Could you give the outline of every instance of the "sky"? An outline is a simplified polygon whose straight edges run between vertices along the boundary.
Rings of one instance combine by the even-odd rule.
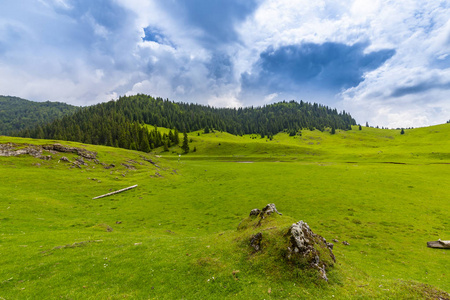
[[[444,123],[450,119],[450,1],[430,0],[327,0],[71,0],[0,0],[0,94],[20,97],[36,101],[55,101],[84,106],[116,99],[120,96],[142,93],[179,102],[189,102],[221,107],[260,106],[284,100],[315,102],[349,112],[359,124],[393,128],[425,126]]]

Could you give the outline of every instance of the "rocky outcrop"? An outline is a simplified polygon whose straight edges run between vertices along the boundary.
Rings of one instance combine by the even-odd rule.
[[[81,148],[66,146],[56,143],[57,144],[43,145],[42,148],[49,151],[54,150],[52,151],[67,153],[75,153],[84,158],[89,159],[96,159],[97,153],[92,151],[89,151],[85,149]]]
[[[278,212],[274,203],[270,203],[272,204],[268,204],[261,210],[256,208],[251,210],[249,217],[261,217],[261,219],[263,219],[267,216],[269,216],[274,212],[280,215],[282,215],[282,213]]]
[[[137,168],[135,166],[128,164],[124,163],[120,164],[122,165],[128,169],[134,170]]]
[[[276,221],[276,214],[283,215],[277,210],[276,205],[272,203],[265,206],[262,210],[254,209],[250,212],[249,217],[243,220],[238,226],[238,230],[247,230],[251,229],[252,234],[249,238],[249,246],[253,248],[253,254],[256,255],[260,252],[272,251],[274,255],[281,255],[280,261],[284,261],[296,268],[317,270],[319,277],[328,282],[327,271],[329,267],[333,266],[336,260],[332,251],[333,247],[333,243],[328,243],[325,238],[313,232],[305,221],[300,221],[291,225],[288,229],[278,228],[278,224],[283,223],[283,221]]]
[[[83,158],[91,160],[96,158],[97,153],[80,148],[65,146],[60,144],[42,145],[38,145],[22,144],[20,145],[12,143],[8,143],[4,144],[0,144],[0,156],[9,156],[28,155],[45,160],[51,160],[53,156],[49,155],[43,155],[44,150],[53,154],[61,153],[76,153],[80,156],[72,163],[72,167],[76,167],[81,168],[81,166],[86,166],[88,165]],[[70,162],[67,157],[64,156],[59,160],[65,162]]]
[[[66,162],[70,162],[70,161],[67,157],[63,156],[60,158],[60,161]]]
[[[85,166],[89,165],[84,161],[83,157],[77,157],[73,163],[75,165],[81,166],[81,165]]]
[[[286,234],[289,238],[290,244],[287,250],[286,258],[290,261],[307,263],[310,267],[318,270],[321,278],[327,281],[326,268],[330,265],[330,261],[335,262],[335,257],[332,251],[333,244],[327,242],[322,236],[315,234],[305,222],[299,221],[291,226]]]
[[[115,167],[115,164],[105,165],[107,164],[101,163],[104,167],[106,169],[110,169]]]
[[[23,144],[19,147],[26,146],[26,147],[18,149],[19,145],[12,143],[8,143],[4,144],[0,144],[0,156],[16,156],[26,154],[30,155],[34,157],[41,158],[47,160],[52,159],[49,155],[42,157],[42,152],[45,150],[51,153],[55,154],[59,152],[66,153],[75,153],[84,158],[89,159],[96,159],[97,153],[80,148],[65,146],[59,144],[41,145],[43,146],[37,145]]]
[[[251,217],[255,217],[259,216],[259,215],[261,212],[261,210],[257,209],[252,209],[249,215]]]
[[[282,215],[282,213],[278,212],[278,210],[276,208],[274,203],[270,203],[272,204],[267,204],[262,210],[260,214],[261,218],[265,218],[263,217],[268,216],[275,212],[276,213],[280,215]]]
[[[251,236],[250,243],[250,245],[254,248],[256,252],[260,251],[261,249],[262,233],[260,232]]]
[[[260,226],[262,220],[263,220],[268,216],[275,212],[276,213],[280,215],[282,215],[276,208],[275,204],[273,203],[269,204],[268,204],[261,210],[257,209],[252,209],[250,213],[249,217],[253,218],[260,217],[260,219],[257,225],[258,226]]]
[[[42,154],[42,147],[33,145],[25,145],[28,147],[17,149],[19,147],[17,144],[11,143],[7,143],[5,144],[0,144],[0,156],[15,156],[27,154],[32,156],[35,157],[40,157]]]

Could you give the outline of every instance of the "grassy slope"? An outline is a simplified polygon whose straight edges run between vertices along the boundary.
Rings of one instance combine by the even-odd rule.
[[[204,134],[196,132],[188,134],[194,141],[191,145],[191,150],[195,146],[198,151],[189,155],[193,156],[222,157],[228,159],[232,157],[249,157],[261,160],[269,160],[274,157],[281,160],[322,161],[337,161],[342,162],[349,161],[378,162],[405,162],[412,163],[433,162],[437,163],[441,160],[450,160],[450,126],[444,124],[435,126],[406,130],[404,135],[400,135],[400,130],[380,129],[362,127],[361,131],[357,130],[358,126],[353,126],[353,130],[349,131],[337,130],[335,136],[326,132],[303,130],[302,136],[290,137],[286,134],[280,133],[271,141],[266,138],[261,139],[259,135],[234,136],[227,133],[220,132]]]
[[[450,292],[447,267],[450,252],[426,248],[426,241],[450,237],[449,158],[450,124],[409,130],[403,136],[396,131],[367,128],[335,134],[304,131],[302,137],[290,138],[284,134],[276,135],[273,141],[248,136],[236,137],[223,133],[205,134],[190,133],[197,151],[184,156],[177,163],[179,148],[172,148],[173,153],[161,153],[162,159],[149,155],[162,168],[157,168],[141,159],[139,152],[99,146],[88,146],[89,150],[99,151],[100,162],[117,164],[116,168],[108,170],[93,164],[82,169],[72,169],[56,160],[44,161],[27,156],[0,159],[0,279],[0,298],[66,298],[85,299],[138,297],[143,298],[287,298],[291,297],[350,298],[422,298],[433,290],[418,281]],[[302,219],[327,239],[347,240],[351,246],[335,245],[336,267],[329,272],[330,284],[317,281],[313,275],[294,272],[280,261],[263,264],[267,254],[253,255],[246,245],[248,233],[235,232],[236,227],[252,208],[260,208],[273,201],[284,215],[272,221],[281,230],[285,230],[291,223]],[[138,183],[139,188],[114,196],[93,200],[92,197]],[[45,143],[50,141],[29,140],[0,137],[0,142]],[[119,164],[132,159],[137,161],[136,170],[128,170]],[[105,230],[106,225],[113,227],[112,233]],[[399,162],[407,164],[387,164],[379,162]],[[234,163],[240,160],[256,163]],[[54,248],[63,245],[74,245],[70,247]],[[72,243],[93,241],[76,245]]]

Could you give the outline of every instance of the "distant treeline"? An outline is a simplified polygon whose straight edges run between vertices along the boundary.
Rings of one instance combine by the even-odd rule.
[[[77,107],[63,103],[57,102],[34,102],[16,97],[6,96],[0,96],[0,135],[15,135],[17,132],[26,128],[32,128],[39,124],[44,124],[76,111],[80,107]]]
[[[145,151],[147,140],[150,148],[162,146],[165,142],[170,140],[168,135],[164,136],[158,131],[157,127],[173,128],[179,131],[213,130],[224,131],[235,135],[250,134],[272,135],[282,131],[296,132],[301,129],[316,129],[323,130],[327,127],[346,130],[351,129],[351,125],[356,125],[355,120],[346,112],[339,113],[336,109],[332,109],[322,105],[303,102],[285,101],[261,107],[233,108],[216,108],[197,104],[179,103],[145,95],[140,94],[133,96],[121,97],[116,101],[112,101],[83,108],[75,113],[36,128],[20,132],[19,136],[38,138],[70,140],[86,143],[108,145],[125,148],[132,148]],[[149,131],[144,124],[154,124],[155,128]]]
[[[135,96],[121,97],[117,102],[108,102],[108,108],[122,113],[132,122],[141,122],[167,128],[176,128],[180,131],[185,130],[189,132],[209,128],[230,133],[235,135],[250,134],[274,134],[286,130],[297,130],[305,128],[323,130],[327,127],[346,130],[357,123],[348,113],[338,111],[319,104],[313,104],[301,101],[280,102],[262,107],[232,108],[220,108],[188,103],[177,103],[159,98],[139,94]]]

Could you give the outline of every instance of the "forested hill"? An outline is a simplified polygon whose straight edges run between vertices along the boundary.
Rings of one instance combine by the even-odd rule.
[[[325,127],[333,127],[337,129],[349,129],[351,125],[355,125],[355,121],[348,113],[338,113],[336,109],[332,109],[318,104],[313,104],[302,102],[281,102],[261,107],[251,107],[234,109],[226,108],[216,108],[202,105],[185,103],[177,103],[159,98],[154,98],[144,95],[138,95],[129,97],[123,97],[113,103],[108,103],[105,109],[113,110],[124,114],[130,120],[170,128],[176,128],[180,131],[185,129],[189,132],[206,128],[211,128],[233,134],[272,134],[291,129],[296,130],[304,128],[315,128],[321,130]]]
[[[75,112],[78,108],[74,106],[58,102],[36,102],[30,101],[16,97],[6,96],[0,96],[0,135],[12,135],[16,132],[23,129],[35,127],[39,124],[50,122],[67,114]]]
[[[212,129],[227,132],[233,134],[246,134],[257,133],[263,135],[270,135],[285,130],[293,132],[305,128],[322,130],[326,127],[348,130],[357,123],[348,113],[342,112],[317,104],[312,104],[304,102],[281,102],[261,107],[251,107],[234,109],[224,108],[216,108],[197,104],[179,103],[139,94],[134,96],[121,97],[117,100],[99,104],[84,108],[71,115],[66,116],[51,123],[21,132],[20,136],[39,138],[71,140],[87,143],[117,146],[124,148],[131,148],[135,147],[139,150],[144,138],[149,140],[150,148],[162,145],[161,135],[156,132],[151,133],[141,132],[141,126],[135,125],[143,123],[160,127],[172,128],[187,132],[205,129]]]

